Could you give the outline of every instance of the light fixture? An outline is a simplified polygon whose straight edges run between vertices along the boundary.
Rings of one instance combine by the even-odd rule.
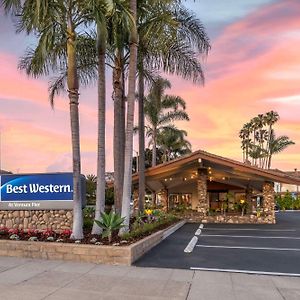
[[[202,163],[202,159],[200,158],[198,158],[198,162],[201,164]]]
[[[227,179],[223,176],[222,179],[223,180]]]
[[[170,177],[169,180],[172,181],[172,177]]]
[[[169,179],[165,178],[164,181],[167,181]]]
[[[184,177],[184,181],[188,180],[186,179],[188,178]]]
[[[209,180],[212,181],[213,177],[209,177]]]

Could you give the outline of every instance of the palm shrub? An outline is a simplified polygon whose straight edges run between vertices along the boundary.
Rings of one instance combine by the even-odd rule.
[[[101,228],[103,229],[102,234],[102,238],[108,237],[108,240],[110,244],[112,240],[112,234],[119,229],[124,227],[124,223],[125,217],[121,217],[120,215],[115,213],[111,210],[109,214],[101,212],[101,219],[99,220],[94,220],[97,225]]]

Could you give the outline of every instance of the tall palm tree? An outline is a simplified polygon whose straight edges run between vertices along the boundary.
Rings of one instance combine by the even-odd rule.
[[[134,26],[132,26],[130,33],[130,56],[129,60],[128,83],[127,110],[127,118],[126,137],[125,144],[124,167],[123,192],[122,203],[122,217],[124,217],[124,227],[120,231],[120,233],[125,232],[129,230],[130,208],[131,192],[132,170],[132,161],[133,143],[134,121],[134,114],[135,94],[136,82],[137,60],[137,49],[138,37],[136,25],[137,11],[137,4],[136,0],[130,0],[130,8],[133,18],[134,22]]]
[[[150,137],[152,146],[152,166],[156,166],[156,159],[157,137],[160,131],[172,128],[172,126],[170,123],[176,120],[190,120],[185,110],[185,102],[181,97],[175,96],[165,95],[165,90],[172,87],[169,81],[165,79],[158,77],[153,84],[148,95],[145,99],[145,115],[149,125],[146,126],[146,133],[147,137]]]
[[[281,152],[287,148],[289,146],[295,144],[292,140],[290,140],[288,136],[282,136],[276,137],[276,136],[273,129],[272,129],[270,134],[269,149],[268,157],[267,162],[267,168],[270,169],[271,167],[272,156]]]
[[[2,0],[2,4],[6,11],[17,12],[18,31],[24,31],[29,34],[35,32],[38,38],[38,44],[34,52],[31,67],[27,70],[29,74],[36,77],[42,75],[48,75],[50,70],[54,73],[61,70],[62,64],[67,63],[63,66],[66,71],[68,94],[70,102],[70,113],[72,144],[73,168],[73,229],[71,238],[75,239],[79,239],[83,238],[83,230],[81,188],[80,179],[81,167],[80,150],[79,127],[79,113],[78,109],[79,103],[79,84],[77,46],[77,31],[84,21],[84,17],[81,12],[80,2],[70,0],[66,1],[61,0],[57,1],[33,1],[27,0],[23,1],[7,0]]]
[[[179,1],[165,0],[161,1],[153,0],[143,0],[138,3],[138,21],[139,45],[138,68],[138,84],[139,110],[138,114],[139,138],[139,211],[143,210],[145,194],[145,176],[144,171],[145,161],[144,100],[145,80],[147,79],[147,75],[160,70],[164,70],[164,72],[175,73],[187,79],[193,79],[194,82],[203,83],[204,77],[199,59],[202,54],[206,54],[210,48],[209,40],[202,24],[192,13],[183,7]]]
[[[271,138],[271,133],[273,129],[274,124],[279,121],[279,114],[276,112],[272,110],[273,111],[270,111],[265,114],[265,123],[268,127],[268,133],[266,139],[266,144],[267,142],[266,149],[267,151],[270,155],[270,146]],[[268,165],[268,159],[266,158],[264,162],[264,167],[267,167]]]
[[[111,29],[110,27],[115,18],[119,18],[120,11],[123,17],[130,19],[130,13],[128,9],[126,0],[115,0],[110,2],[109,6],[106,1],[98,1],[96,2],[92,0],[87,7],[91,11],[89,11],[91,18],[95,21],[97,30],[97,45],[98,67],[98,134],[97,169],[97,183],[96,204],[95,219],[99,220],[103,211],[104,213],[105,203],[105,113],[106,109],[105,100],[106,96],[105,85],[106,81],[105,70],[106,57],[108,38],[108,34]],[[101,228],[94,222],[92,230],[92,234],[100,234]]]
[[[117,0],[121,2],[123,8],[116,9],[115,12],[108,21],[108,52],[107,50],[108,65],[113,69],[112,76],[114,111],[114,123],[113,146],[114,168],[114,199],[115,209],[117,213],[121,213],[124,167],[125,135],[125,71],[128,64],[129,52],[129,36],[130,30],[133,25],[133,20],[128,7],[129,2],[126,0]]]

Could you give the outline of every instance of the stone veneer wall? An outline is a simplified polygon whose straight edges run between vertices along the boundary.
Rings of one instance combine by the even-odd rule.
[[[83,262],[100,263],[118,265],[130,265],[144,254],[182,226],[184,225],[185,221],[182,221],[174,225],[172,225],[168,228],[157,232],[131,245],[125,246],[116,246],[94,245],[67,243],[45,242],[18,241],[0,240],[0,255],[3,256],[18,257],[35,258],[39,258],[53,260],[62,260]]]
[[[206,216],[209,210],[209,205],[207,197],[207,175],[205,174],[199,174],[199,177],[197,181],[198,200],[197,210],[202,216]]]
[[[265,182],[263,186],[263,214],[267,216],[274,221],[273,223],[275,223],[275,200],[274,197],[275,193],[274,188],[274,184],[270,182]]]
[[[261,216],[259,217],[255,215],[246,215],[242,216],[236,215],[227,215],[205,216],[195,215],[189,219],[189,222],[214,223],[243,224],[275,224],[275,219],[270,216]]]
[[[10,211],[2,210],[0,212],[0,227],[3,227],[28,230],[29,229],[42,229],[50,228],[53,230],[57,230],[72,229],[73,215],[72,210],[25,210],[27,211],[19,210]]]

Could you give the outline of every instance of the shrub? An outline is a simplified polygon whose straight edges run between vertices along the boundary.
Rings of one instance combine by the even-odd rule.
[[[68,229],[66,229],[62,231],[60,235],[65,238],[69,238],[71,236],[72,232],[72,230]]]
[[[42,231],[42,236],[47,239],[49,237],[54,237],[55,233],[51,228],[47,228],[46,230]]]
[[[0,229],[0,235],[5,235],[9,233],[9,229],[7,227],[3,227],[1,228]]]
[[[27,232],[28,237],[34,237],[38,236],[39,232],[37,229],[28,229]]]
[[[103,239],[104,237],[108,237],[109,243],[111,243],[112,237],[113,232],[125,226],[123,225],[125,218],[120,216],[121,215],[114,213],[112,210],[109,214],[105,213],[101,213],[101,219],[99,220],[95,220],[96,224],[101,228],[103,229],[102,235]]]
[[[124,233],[121,238],[125,240],[135,239],[138,238],[142,237],[151,233],[163,225],[165,225],[173,223],[173,222],[178,220],[179,219],[175,216],[171,214],[166,214],[163,212],[161,212],[161,216],[160,217],[156,222],[150,223],[145,223],[142,225],[138,227],[133,227],[131,231],[128,233]]]

